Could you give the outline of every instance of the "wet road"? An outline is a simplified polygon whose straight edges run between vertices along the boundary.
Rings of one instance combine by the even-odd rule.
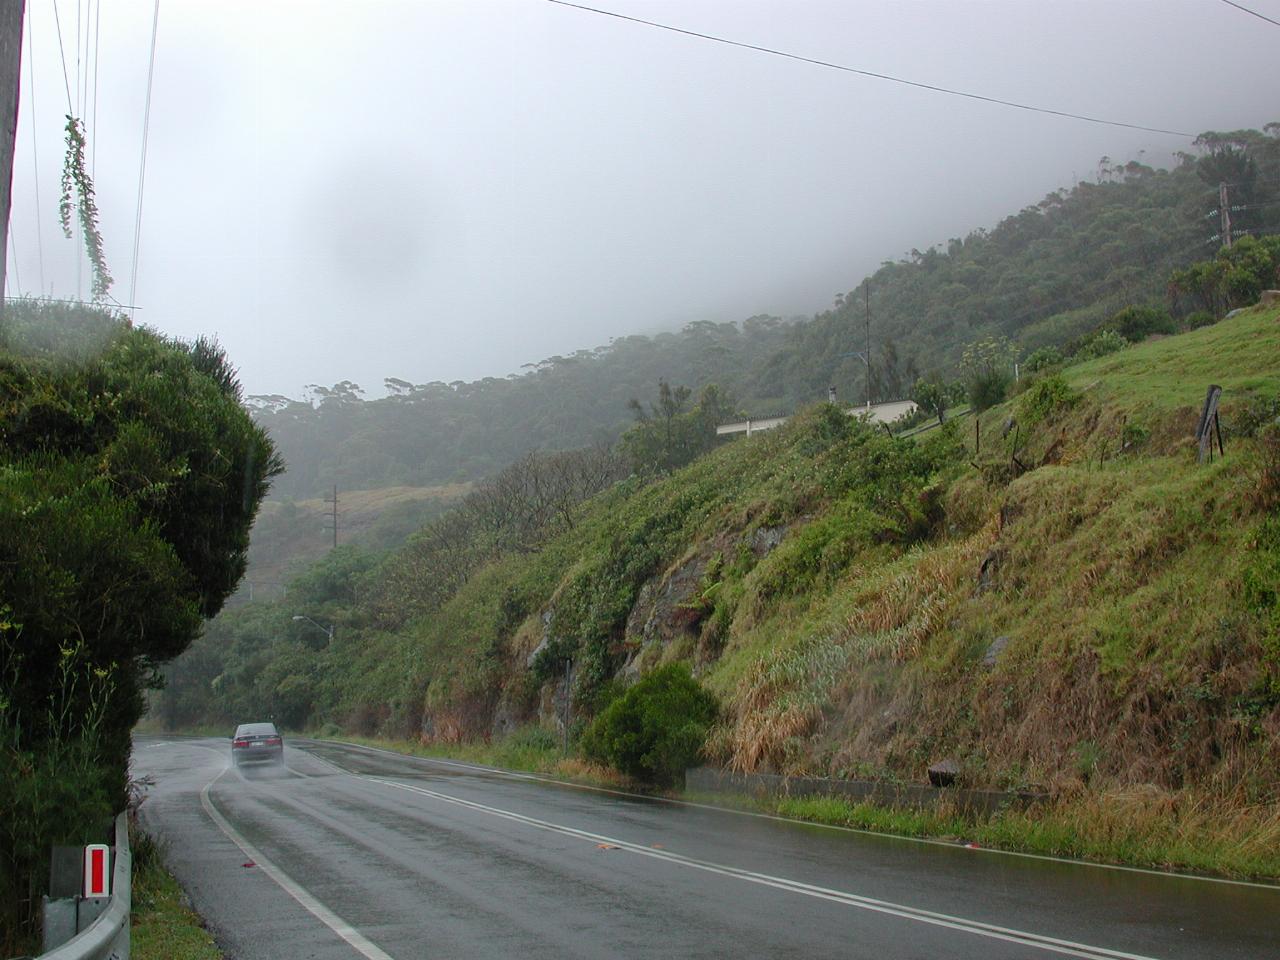
[[[857,833],[750,815],[557,785],[535,778],[324,742],[289,740],[285,769],[228,767],[228,741],[138,738],[134,754],[134,773],[156,778],[142,809],[144,825],[168,844],[168,862],[232,960],[413,960],[417,958],[724,957],[958,958],[964,960],[1055,957],[1256,960],[1280,956],[1280,890],[1065,863]]]

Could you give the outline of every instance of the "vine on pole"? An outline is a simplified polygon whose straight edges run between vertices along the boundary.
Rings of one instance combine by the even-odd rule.
[[[77,209],[87,254],[94,271],[92,298],[94,302],[102,301],[107,295],[113,280],[105,261],[93,183],[85,167],[85,139],[79,120],[67,114],[66,135],[67,151],[63,168],[61,184],[60,216],[65,238],[73,237],[71,222],[72,206]],[[73,204],[73,190],[77,202]]]

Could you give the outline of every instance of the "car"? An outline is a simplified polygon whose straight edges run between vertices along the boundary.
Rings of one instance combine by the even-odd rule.
[[[263,762],[272,762],[278,765],[283,765],[283,741],[281,735],[273,723],[267,722],[240,724],[233,735],[231,756],[233,765],[239,767],[242,763]]]

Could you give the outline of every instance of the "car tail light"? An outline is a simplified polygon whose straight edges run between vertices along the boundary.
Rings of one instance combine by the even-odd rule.
[[[249,741],[246,739],[237,739],[233,741],[233,748],[244,748],[249,746]]]
[[[278,746],[282,745],[282,739],[278,735],[273,737],[268,737],[266,740],[266,744],[269,746]]]

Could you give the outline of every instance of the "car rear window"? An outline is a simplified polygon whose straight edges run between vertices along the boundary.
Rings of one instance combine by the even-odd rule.
[[[236,737],[249,736],[277,735],[277,731],[273,723],[255,723],[253,724],[243,724],[238,727],[235,734]]]

